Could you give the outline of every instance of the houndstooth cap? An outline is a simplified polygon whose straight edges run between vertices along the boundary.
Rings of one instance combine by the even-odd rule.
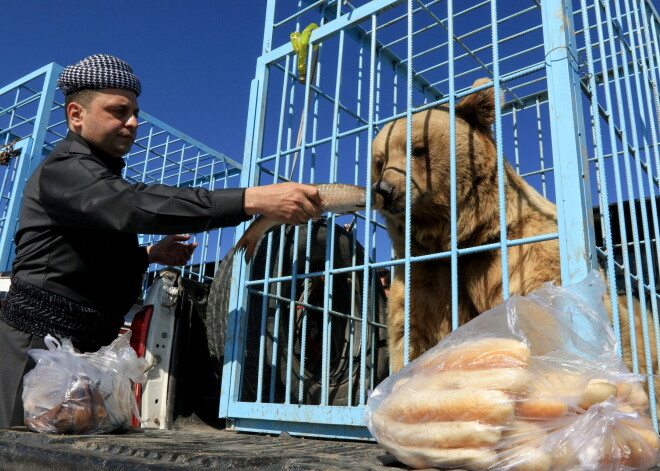
[[[105,54],[96,54],[85,58],[74,65],[66,67],[61,73],[57,82],[62,92],[66,95],[85,89],[120,88],[132,90],[138,97],[141,92],[141,84],[131,67],[125,62],[113,56]]]

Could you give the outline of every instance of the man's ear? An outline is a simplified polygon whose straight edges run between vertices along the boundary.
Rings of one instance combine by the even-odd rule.
[[[81,127],[82,125],[83,116],[86,110],[84,108],[80,103],[72,102],[67,105],[66,112],[70,126],[75,130]]]

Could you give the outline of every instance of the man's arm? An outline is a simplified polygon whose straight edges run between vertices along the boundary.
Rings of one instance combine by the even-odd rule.
[[[220,227],[234,226],[256,214],[261,214],[280,223],[299,224],[321,215],[319,190],[313,186],[287,182],[258,187],[212,190],[196,187],[175,187],[159,184],[130,183],[112,173],[89,156],[82,155],[44,166],[41,174],[40,189],[42,203],[51,220],[58,224],[134,233],[157,234],[196,233]]]
[[[310,185],[289,182],[248,188],[244,192],[244,212],[249,215],[259,214],[279,222],[296,225],[304,223],[310,219],[320,217],[322,213],[320,196],[317,188]]]

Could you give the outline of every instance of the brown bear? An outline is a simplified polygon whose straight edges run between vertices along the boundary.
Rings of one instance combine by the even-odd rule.
[[[496,147],[491,127],[495,118],[494,89],[490,87],[466,96],[455,107],[457,237],[459,249],[500,242],[498,183]],[[446,105],[415,113],[412,119],[411,256],[418,256],[450,250],[450,112]],[[449,257],[411,264],[410,315],[410,361],[435,345],[451,331],[451,267]],[[406,117],[385,125],[372,142],[372,181],[375,191],[384,196],[385,204],[381,211],[397,258],[403,258],[405,246],[406,162]],[[458,257],[458,312],[460,325],[503,301],[500,250],[489,250]],[[511,240],[557,232],[556,207],[521,178],[505,160],[504,166],[507,238]],[[546,282],[561,280],[558,240],[543,241],[508,248],[509,284],[510,294],[526,295]],[[404,365],[404,272],[402,264],[394,268],[388,304],[389,351],[393,372]],[[624,337],[629,331],[625,299],[619,299],[624,359],[629,366],[632,358],[629,338]],[[641,314],[636,312],[638,347],[641,351]],[[645,371],[644,354],[639,354],[640,368]],[[483,78],[475,82],[473,88],[490,82]],[[607,294],[603,303],[611,310]],[[653,358],[658,359],[654,348]]]

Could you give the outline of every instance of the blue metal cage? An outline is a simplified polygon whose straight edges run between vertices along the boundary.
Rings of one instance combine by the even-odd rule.
[[[64,98],[55,81],[63,68],[53,62],[0,89],[0,146],[13,143],[14,157],[8,158],[0,168],[0,271],[10,271],[14,253],[13,239],[18,221],[22,191],[29,175],[54,146],[66,135],[67,130],[63,108]],[[196,186],[212,189],[237,187],[242,166],[230,158],[175,129],[143,111],[140,110],[138,134],[131,152],[127,155],[123,177],[132,182],[159,183],[177,186]],[[200,249],[196,250],[190,265],[185,270],[185,276],[204,281],[211,280],[224,253],[233,245],[234,228],[216,230],[194,235],[193,240],[199,243]],[[153,244],[160,236],[140,235],[141,245]],[[148,271],[153,272],[160,268],[152,264]]]
[[[458,248],[455,193],[453,197],[451,251],[413,258],[410,251],[412,237],[409,220],[405,231],[406,255],[395,260],[382,218],[371,210],[348,216],[328,215],[323,242],[326,257],[315,263],[316,226],[275,231],[261,247],[256,262],[234,259],[220,414],[237,430],[280,432],[369,439],[363,420],[367,395],[388,372],[377,353],[386,334],[378,299],[376,268],[401,266],[406,275],[406,312],[410,313],[410,266],[424,261],[446,259],[452,266],[452,285],[437,288],[451,291],[454,329],[458,327],[459,257],[489,250],[501,251],[503,298],[509,297],[509,248],[549,240],[559,241],[562,283],[581,281],[593,267],[602,266],[612,301],[615,333],[620,336],[616,298],[621,294],[630,305],[634,297],[652,313],[652,322],[643,322],[643,344],[633,347],[649,366],[658,347],[657,269],[659,265],[657,200],[660,170],[658,77],[660,18],[649,0],[531,0],[524,2],[429,0],[333,0],[286,2],[268,1],[263,46],[252,85],[241,186],[283,181],[352,183],[370,187],[371,143],[378,130],[395,119],[408,119],[407,195],[410,200],[412,114],[443,104],[450,107],[469,94],[476,78],[491,78],[496,101],[494,130],[499,175],[503,175],[505,157],[519,175],[557,206],[558,232],[522,239],[507,239],[505,213],[500,209],[500,240],[480,247]],[[450,145],[454,180],[456,136],[452,130]],[[309,43],[291,42],[291,33],[308,34]],[[500,182],[497,200],[505,208],[505,187]],[[346,258],[341,256],[342,237],[350,240]],[[658,373],[648,369],[649,391],[655,397],[652,375]],[[340,301],[345,291],[350,292],[349,301]],[[651,414],[658,419],[653,400]]]

